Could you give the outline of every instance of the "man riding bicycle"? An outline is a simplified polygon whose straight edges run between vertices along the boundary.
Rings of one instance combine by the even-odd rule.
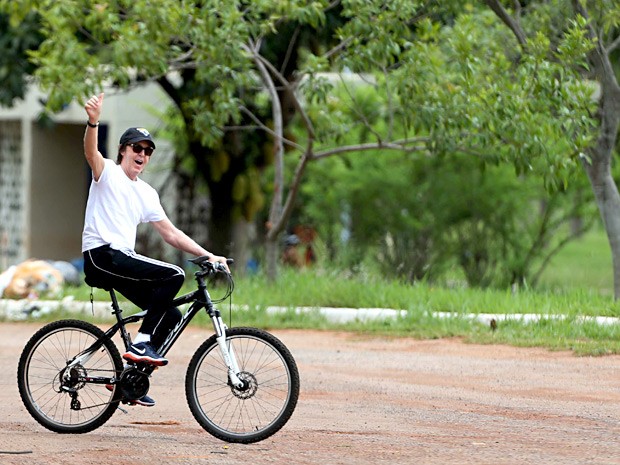
[[[150,133],[144,128],[129,128],[121,135],[116,163],[103,157],[98,148],[98,128],[104,97],[104,93],[90,98],[84,105],[88,118],[84,139],[84,154],[93,174],[86,209],[82,243],[86,281],[103,283],[115,289],[140,308],[147,312],[139,331],[123,358],[129,362],[150,364],[156,366],[164,366],[169,362],[158,353],[152,342],[152,335],[171,328],[161,328],[169,321],[178,321],[179,310],[170,304],[182,286],[185,276],[183,269],[175,265],[143,256],[134,251],[138,224],[147,222],[152,224],[165,242],[180,250],[198,256],[210,256],[209,261],[220,263],[228,270],[225,257],[211,254],[192,239],[173,225],[162,208],[158,192],[139,177],[148,164],[156,147]],[[146,406],[153,406],[156,402],[147,396],[131,402]]]

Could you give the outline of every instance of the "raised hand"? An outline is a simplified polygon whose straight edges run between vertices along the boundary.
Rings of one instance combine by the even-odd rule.
[[[98,95],[98,96],[94,95],[86,102],[85,107],[86,112],[91,123],[94,124],[98,123],[102,109],[104,96],[103,92]]]

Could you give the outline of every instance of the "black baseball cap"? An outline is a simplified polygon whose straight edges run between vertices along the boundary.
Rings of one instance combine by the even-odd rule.
[[[154,150],[156,147],[151,135],[145,128],[136,127],[132,127],[127,129],[123,134],[120,139],[120,144],[125,145],[142,141],[148,141]]]

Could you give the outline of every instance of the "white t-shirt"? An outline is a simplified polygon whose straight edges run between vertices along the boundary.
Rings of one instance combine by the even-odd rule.
[[[137,229],[139,223],[159,221],[167,217],[161,205],[158,193],[150,185],[138,178],[134,182],[127,176],[120,166],[106,158],[104,168],[98,181],[93,180],[90,187],[85,216],[85,221],[82,239],[82,252],[104,245],[109,244],[111,248],[118,250],[135,248]]]

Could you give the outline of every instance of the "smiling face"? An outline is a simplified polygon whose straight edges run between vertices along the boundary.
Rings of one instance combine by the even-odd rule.
[[[120,164],[127,176],[132,180],[136,180],[139,174],[143,172],[150,160],[150,156],[146,154],[144,149],[152,149],[152,147],[147,141],[139,141],[125,146],[121,148],[120,153],[122,157]],[[136,153],[137,149],[140,153]]]

